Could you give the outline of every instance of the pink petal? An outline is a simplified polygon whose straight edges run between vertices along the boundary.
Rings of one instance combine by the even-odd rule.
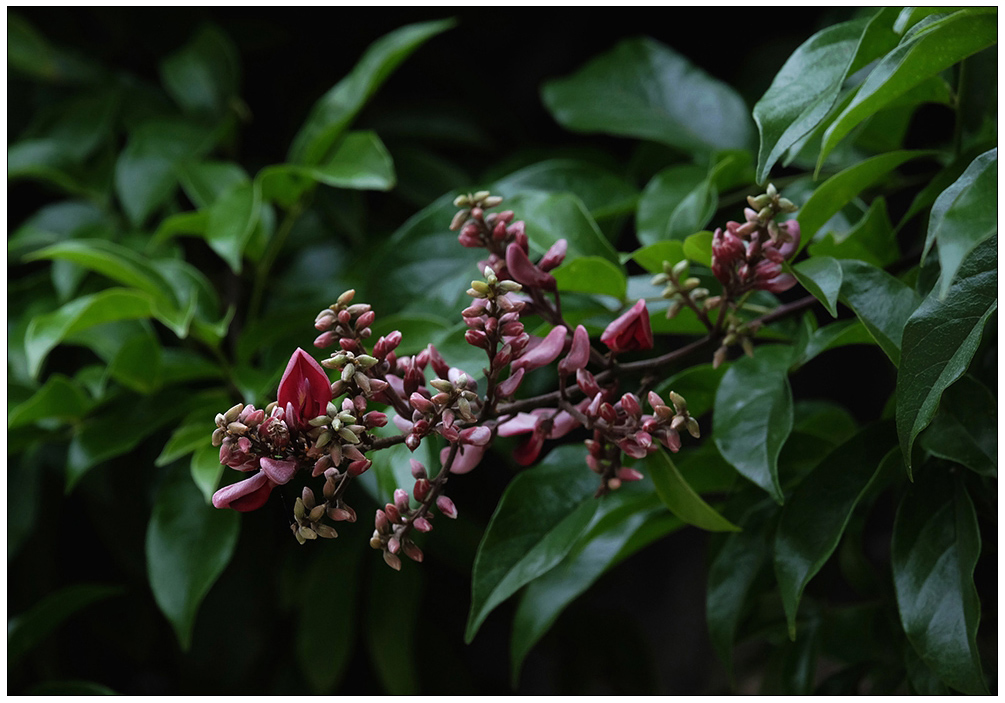
[[[266,503],[274,485],[264,472],[259,472],[252,477],[221,488],[214,494],[212,502],[215,507],[223,509],[228,508],[244,512],[256,510]]]
[[[532,264],[523,248],[516,242],[511,242],[506,251],[506,262],[509,273],[516,281],[528,287],[539,288],[552,291],[556,289],[556,283],[554,277]]]
[[[458,451],[450,468],[450,472],[456,474],[463,474],[469,472],[479,464],[485,453],[485,448],[473,445],[460,445]],[[450,447],[446,447],[441,451],[440,458],[442,464],[446,462],[450,451]]]
[[[533,370],[550,364],[560,355],[564,347],[567,330],[564,326],[560,325],[552,329],[544,339],[530,351],[523,354],[520,358],[513,362],[513,369]]]
[[[567,356],[559,362],[558,368],[560,373],[565,376],[585,367],[589,361],[590,355],[589,335],[583,325],[578,325],[572,336],[572,341]]]
[[[262,457],[260,460],[262,471],[273,483],[280,485],[284,485],[289,482],[296,472],[297,468],[296,462],[291,460],[278,460],[268,457]]]

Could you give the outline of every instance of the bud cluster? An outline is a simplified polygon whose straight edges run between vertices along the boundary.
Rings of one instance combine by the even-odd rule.
[[[663,261],[663,272],[653,277],[651,283],[655,286],[665,286],[660,296],[670,301],[668,307],[666,315],[668,319],[674,318],[684,306],[688,306],[702,314],[702,305],[709,299],[709,290],[701,286],[701,281],[696,277],[688,277],[689,262],[686,258],[671,266],[667,261]]]

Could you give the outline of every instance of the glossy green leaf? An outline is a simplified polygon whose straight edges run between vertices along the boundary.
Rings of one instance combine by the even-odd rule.
[[[516,476],[507,487],[487,527],[476,554],[472,578],[472,601],[465,637],[470,642],[490,612],[520,588],[555,567],[565,556],[590,522],[597,507],[593,494],[597,487],[596,476],[586,469],[580,446],[564,446],[552,451],[541,464]]]
[[[210,445],[210,439],[213,429],[211,413],[198,412],[199,421],[189,417],[175,430],[155,461],[155,466],[161,467],[186,456],[204,445]]]
[[[712,410],[716,392],[728,367],[722,366],[717,369],[711,364],[702,364],[689,367],[681,371],[662,382],[656,387],[656,391],[664,400],[668,400],[668,392],[672,390],[683,396],[687,402],[689,414],[697,418]]]
[[[973,504],[961,481],[952,481],[952,475],[930,473],[920,478],[901,501],[894,524],[892,543],[892,570],[900,619],[908,639],[922,660],[949,686],[969,694],[987,694],[976,643],[981,606],[973,580],[973,572],[981,551],[981,539]]]
[[[684,241],[684,253],[689,260],[711,268],[712,261],[712,247],[713,233],[709,231],[701,231],[688,236]]]
[[[25,347],[30,375],[38,377],[43,362],[50,351],[67,337],[78,331],[111,321],[146,318],[152,317],[154,304],[148,294],[134,290],[114,288],[74,300],[53,312],[34,318],[29,325],[25,338]]]
[[[317,554],[298,580],[299,613],[295,649],[300,668],[313,692],[318,695],[330,693],[343,678],[354,655],[353,646],[356,635],[356,612],[360,609],[359,596],[361,580],[360,565],[365,549],[335,539],[334,543],[313,546],[324,546],[334,550],[334,554]],[[330,607],[335,602],[339,607]]]
[[[708,179],[708,173],[705,168],[689,165],[679,165],[667,168],[655,175],[648,183],[639,200],[636,218],[636,231],[639,242],[645,245],[668,239],[681,240],[705,226],[715,210],[717,193]]]
[[[672,266],[685,258],[683,242],[674,240],[668,241],[664,240],[642,247],[631,254],[630,258],[651,273],[659,273],[663,271],[663,261],[667,262]]]
[[[146,534],[147,573],[156,603],[174,628],[182,650],[189,650],[193,625],[201,602],[229,562],[237,542],[240,530],[240,520],[237,511],[217,509],[206,504],[201,493],[185,472],[176,471],[169,476],[158,492]]]
[[[793,421],[792,396],[787,374],[792,361],[792,348],[782,345],[758,347],[753,358],[743,357],[733,364],[724,374],[715,398],[714,427],[715,443],[723,457],[745,477],[769,493],[779,504],[784,500],[778,474],[777,458],[791,430]]]
[[[632,553],[683,524],[667,515],[650,489],[639,491],[624,486],[617,491],[603,498],[590,525],[566,557],[552,570],[531,582],[523,592],[514,617],[511,645],[511,676],[514,686],[518,683],[520,669],[529,652],[551,627],[568,605],[582,594],[606,572],[626,556],[626,551]],[[656,531],[643,535],[646,526],[658,525]]]
[[[886,272],[860,261],[844,260],[840,262],[843,273],[840,301],[853,310],[875,340],[895,365],[899,365],[901,358],[901,341],[907,321],[919,303],[914,291]]]
[[[998,444],[997,401],[991,391],[972,376],[966,375],[944,391],[938,413],[932,423],[919,440],[922,447],[932,455],[961,464],[981,475],[997,477],[997,448]]]
[[[936,413],[943,391],[965,372],[979,344],[987,319],[997,307],[997,237],[993,236],[979,245],[962,265],[958,277],[944,300],[933,291],[909,318],[903,333],[903,354],[898,371],[896,397],[898,433],[909,474],[911,470],[911,452],[916,436],[929,424]]]
[[[508,198],[526,190],[575,193],[593,217],[597,220],[631,212],[640,196],[635,187],[616,174],[590,162],[570,159],[548,159],[520,169],[494,182],[489,188],[492,193]]]
[[[796,615],[800,599],[807,584],[832,555],[840,540],[855,508],[878,471],[884,458],[895,445],[895,433],[892,423],[885,422],[865,429],[835,449],[803,479],[784,506],[775,536],[774,565],[791,638],[796,636]]]
[[[559,124],[573,131],[603,133],[655,141],[690,152],[703,153],[716,149],[747,148],[754,138],[748,110],[743,100],[732,88],[708,75],[673,50],[651,39],[642,38],[623,41],[609,51],[595,58],[570,77],[548,81],[541,90],[544,103]]]
[[[203,25],[189,43],[163,60],[159,66],[163,84],[174,100],[186,111],[220,114],[226,110],[229,102],[237,92],[240,73],[240,63],[236,48],[225,34],[212,25]]]
[[[55,419],[65,422],[80,420],[88,411],[92,403],[78,383],[60,374],[53,374],[47,379],[45,384],[26,399],[8,411],[8,430],[43,420]]]
[[[818,164],[822,164],[827,155],[856,125],[920,83],[997,41],[997,8],[975,8],[956,12],[923,26],[917,25],[906,33],[898,46],[887,54],[869,74],[849,105],[835,118],[825,133]]]
[[[569,193],[523,192],[507,201],[507,207],[519,213],[520,218],[526,222],[526,231],[532,252],[540,256],[560,239],[566,239],[568,244],[568,258],[583,256],[596,256],[605,258],[617,266],[618,262],[617,253],[603,234],[579,198]]]
[[[623,301],[626,292],[627,280],[622,270],[607,259],[595,256],[566,259],[564,264],[552,272],[557,282],[558,290],[611,296]]]
[[[997,147],[976,158],[961,176],[936,199],[931,211],[923,258],[934,242],[938,242],[938,247],[941,272],[938,288],[940,297],[945,298],[956,275],[967,256],[982,242],[997,233]]]
[[[802,366],[820,354],[828,350],[852,344],[874,344],[875,340],[864,325],[858,319],[837,321],[816,330],[808,341],[806,346],[798,356],[796,366]]]
[[[366,622],[366,641],[371,663],[387,695],[416,695],[420,689],[420,674],[416,651],[419,640],[419,621],[424,593],[425,573],[421,567],[404,568],[398,573],[379,563],[371,572],[367,587]],[[334,578],[345,579],[344,573]]]
[[[175,169],[185,194],[197,208],[209,208],[224,194],[233,188],[250,182],[248,175],[242,167],[235,163],[223,161],[198,161],[178,164]],[[197,214],[192,212],[171,216],[173,217],[192,217]],[[164,226],[162,222],[159,228]]]
[[[792,267],[798,281],[823,304],[832,317],[837,317],[837,304],[843,278],[843,272],[840,264],[834,258],[827,256],[814,256],[799,263]]]
[[[30,609],[8,621],[8,667],[15,667],[24,655],[41,643],[70,617],[91,604],[122,593],[122,587],[94,584],[76,583],[45,596]]]
[[[207,504],[211,503],[213,495],[216,491],[224,468],[219,459],[219,449],[212,446],[209,442],[205,443],[197,448],[193,454],[190,465],[190,472],[193,481],[202,493]]]
[[[243,265],[243,254],[259,220],[262,207],[261,190],[257,182],[239,184],[225,193],[210,207],[205,237],[208,244],[230,267],[234,273],[240,273]]]
[[[828,256],[838,259],[857,259],[881,268],[891,265],[899,259],[900,255],[894,230],[887,213],[886,200],[878,196],[873,202],[869,210],[853,228],[845,233],[828,232],[824,237],[810,243],[807,250],[811,256]]]
[[[331,157],[316,167],[304,170],[317,181],[333,187],[368,190],[389,190],[394,187],[396,181],[392,159],[386,148],[378,136],[373,131],[355,131],[347,133],[335,148]]]
[[[704,501],[686,481],[667,452],[661,449],[647,459],[646,465],[652,476],[658,495],[665,506],[676,516],[685,523],[696,526],[704,530],[716,532],[723,531],[736,531],[740,529],[730,522]]]
[[[289,161],[297,163],[318,164],[324,161],[330,149],[369,99],[407,57],[429,39],[454,26],[453,20],[441,20],[408,25],[395,30],[375,42],[370,46],[350,73],[319,99],[302,127],[293,140],[289,154]]]
[[[801,231],[801,240],[800,249],[804,248],[830,219],[863,191],[878,183],[895,169],[909,160],[932,155],[930,151],[896,151],[872,157],[854,165],[836,174],[816,188],[811,196],[802,207],[797,217]]]

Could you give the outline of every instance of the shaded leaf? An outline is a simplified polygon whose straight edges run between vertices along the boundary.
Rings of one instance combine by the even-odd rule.
[[[55,419],[66,422],[76,421],[85,415],[93,404],[78,383],[60,374],[53,374],[47,379],[45,384],[25,400],[14,406],[8,413],[8,429],[31,424],[40,420]]]
[[[489,188],[493,194],[508,198],[526,190],[575,193],[593,217],[597,220],[631,212],[639,196],[638,190],[624,179],[608,170],[589,162],[570,159],[548,159],[520,169],[494,182]]]
[[[902,499],[894,522],[891,557],[896,598],[904,631],[918,655],[943,681],[954,688],[969,694],[987,694],[976,643],[976,635],[980,618],[980,603],[973,579],[973,572],[981,551],[981,538],[972,502],[961,481],[952,481],[952,475],[932,472],[921,477]]]
[[[567,259],[563,265],[552,272],[559,290],[611,296],[623,301],[626,292],[627,280],[622,270],[607,259],[596,256]]]
[[[372,571],[367,591],[366,628],[366,640],[371,662],[387,695],[415,695],[419,690],[419,675],[416,650],[419,621],[425,582],[425,571],[421,568],[405,568],[400,572],[396,572],[380,564]],[[346,574],[340,574],[335,578],[344,579]]]
[[[240,71],[240,61],[236,48],[227,36],[216,27],[208,24],[200,27],[188,44],[164,59],[160,64],[161,77],[166,90],[183,109],[194,112],[221,113],[227,109],[229,101],[237,94]]]
[[[911,315],[904,330],[903,354],[897,376],[896,411],[898,432],[909,475],[911,470],[911,452],[916,436],[930,423],[936,412],[943,392],[966,371],[980,342],[986,321],[997,306],[997,236],[979,244],[960,268],[960,273],[944,301],[933,291]]]
[[[175,166],[175,170],[186,195],[197,208],[209,208],[225,193],[237,186],[250,183],[250,179],[244,169],[236,163],[221,161],[207,161],[181,163]],[[200,213],[188,212],[174,215],[167,219],[178,218],[194,218]],[[158,233],[166,225],[163,221],[158,228]],[[178,223],[186,221],[178,219]]]
[[[204,445],[210,445],[210,439],[213,428],[212,419],[204,412],[197,412],[196,414],[202,421],[187,419],[173,433],[155,461],[155,466],[160,467],[165,466],[189,454]]]
[[[653,478],[657,493],[665,506],[683,522],[710,531],[738,531],[738,527],[730,522],[704,501],[686,481],[667,452],[661,449],[647,459],[646,464]]]
[[[642,247],[631,254],[630,258],[651,273],[659,273],[663,271],[663,261],[667,262],[672,266],[685,258],[683,242],[674,240],[668,241],[664,240]]]
[[[919,303],[914,291],[886,272],[863,262],[851,260],[839,261],[843,272],[840,300],[855,313],[875,340],[895,365],[900,365],[901,345],[905,324]]]
[[[568,259],[579,256],[599,256],[618,266],[617,253],[603,234],[579,198],[571,193],[527,192],[516,195],[507,202],[507,206],[520,214],[520,218],[526,222],[526,231],[532,252],[540,256],[560,239],[566,239],[568,244]]]
[[[229,562],[237,542],[240,530],[239,514],[231,510],[220,510],[206,505],[202,495],[185,472],[175,471],[166,480],[158,492],[146,534],[147,574],[156,602],[174,629],[182,649],[188,651],[192,630],[200,603]]]
[[[73,696],[118,695],[116,691],[100,683],[90,681],[74,680],[72,681],[47,681],[34,686],[30,691],[30,695],[39,696]]]
[[[543,101],[555,119],[567,129],[583,132],[598,132],[655,141],[692,152],[749,147],[753,137],[748,110],[743,100],[732,88],[708,75],[673,50],[651,39],[641,38],[623,41],[609,51],[595,58],[573,75],[545,83],[542,92]]]
[[[758,347],[753,358],[743,357],[733,364],[724,374],[715,397],[714,428],[715,443],[723,457],[736,468],[739,473],[769,493],[780,504],[784,499],[778,475],[777,460],[782,447],[791,430],[793,421],[792,396],[787,374],[792,360],[792,348],[780,345]]]
[[[227,263],[233,272],[239,274],[243,265],[243,254],[258,223],[262,206],[261,190],[257,182],[253,183],[239,183],[217,199],[209,209],[205,238],[210,247]]]
[[[392,159],[380,138],[373,131],[354,131],[346,134],[336,147],[331,157],[316,167],[304,171],[317,181],[333,187],[368,190],[391,190],[396,182]]]
[[[843,272],[840,264],[834,258],[827,256],[814,256],[799,263],[792,267],[795,274],[800,283],[823,304],[832,317],[837,317],[837,302],[843,279]]]
[[[219,450],[204,439],[204,443],[195,450],[191,458],[190,469],[192,480],[202,493],[207,504],[211,504],[212,497],[216,490],[223,472],[223,466],[219,460]]]
[[[997,477],[997,402],[991,391],[972,376],[966,375],[944,391],[937,415],[928,429],[920,438],[921,445],[927,452],[944,459],[959,463],[981,475]]]
[[[699,198],[707,193],[707,169],[692,165],[675,165],[658,172],[647,184],[639,200],[636,218],[636,233],[640,243],[646,245],[669,239],[682,239],[703,226],[714,212],[715,199]],[[686,206],[693,212],[698,205],[701,211],[696,213],[698,217],[690,218],[703,220],[696,228],[676,228],[675,232],[670,232],[670,225],[676,213],[690,197],[692,201]],[[691,193],[699,193],[694,198]],[[680,214],[678,221],[685,216]]]
[[[881,268],[891,265],[899,259],[900,255],[895,234],[887,213],[886,200],[878,196],[873,202],[869,210],[853,228],[844,234],[831,232],[809,244],[808,251],[811,256],[828,256],[838,259],[857,259]]]
[[[688,236],[684,241],[684,252],[687,258],[692,261],[711,268],[712,256],[712,247],[713,233],[709,231],[701,231]]]

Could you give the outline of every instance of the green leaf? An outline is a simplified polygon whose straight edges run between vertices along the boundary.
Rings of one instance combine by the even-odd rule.
[[[843,272],[840,301],[853,310],[875,340],[895,365],[899,365],[901,357],[901,341],[907,321],[919,303],[914,291],[886,272],[860,261],[844,260],[839,262]]]
[[[420,683],[416,649],[425,578],[422,568],[406,568],[398,573],[379,564],[371,573],[367,588],[366,623],[366,642],[371,662],[386,695],[413,695],[418,694]],[[345,580],[345,574],[340,574],[334,578]],[[391,602],[395,607],[388,607]]]
[[[598,220],[631,212],[639,196],[637,189],[620,176],[590,162],[571,159],[548,159],[520,169],[496,181],[488,188],[491,192],[507,199],[523,191],[567,192],[576,194],[593,217]]]
[[[8,623],[8,667],[15,667],[24,655],[40,644],[74,614],[91,604],[122,593],[123,589],[117,586],[78,583],[63,588],[44,597],[34,606],[26,612],[11,619]]]
[[[844,234],[829,232],[822,238],[810,243],[807,250],[811,256],[828,256],[838,259],[857,259],[881,268],[891,265],[899,259],[900,255],[894,230],[887,213],[886,200],[878,196],[873,202],[869,210],[853,228]]]
[[[619,264],[617,253],[602,233],[594,220],[578,197],[570,193],[552,193],[527,191],[513,197],[506,203],[509,208],[520,213],[520,218],[526,222],[526,231],[532,252],[541,255],[560,239],[566,239],[568,244],[568,258],[583,256],[596,256],[605,258],[615,265]]]
[[[689,236],[685,239],[683,248],[685,256],[690,260],[703,265],[707,267],[711,267],[712,257],[712,247],[713,233],[709,231],[700,231]]]
[[[700,417],[713,408],[714,399],[722,378],[726,371],[726,367],[714,368],[712,364],[702,364],[689,367],[675,374],[656,387],[656,392],[666,400],[668,392],[672,390],[683,396],[687,402],[689,413],[696,418]]]
[[[667,262],[672,266],[685,258],[683,242],[674,240],[668,241],[664,240],[642,247],[631,254],[630,258],[651,273],[661,273],[663,269],[663,261]]]
[[[668,239],[682,240],[704,225],[714,213],[715,204],[714,199],[704,198],[707,193],[707,169],[692,165],[675,165],[660,171],[649,181],[639,200],[636,218],[636,232],[640,243],[644,245],[656,243]],[[677,227],[671,232],[671,222],[682,224],[683,220],[694,220],[697,226]],[[682,212],[675,220],[675,213]]]
[[[611,296],[623,301],[626,292],[627,280],[622,270],[607,259],[596,256],[589,256],[568,260],[551,274],[555,277],[559,291],[576,292]]]
[[[835,146],[859,123],[917,85],[973,54],[997,42],[997,8],[976,8],[958,11],[923,26],[917,25],[905,34],[898,46],[887,54],[869,74],[849,105],[837,116],[825,132],[818,167]]]
[[[232,98],[237,95],[240,72],[240,60],[236,49],[228,37],[216,27],[207,24],[201,27],[189,43],[162,61],[160,67],[162,81],[168,93],[185,111],[219,114],[226,111]]]
[[[56,419],[65,422],[77,421],[85,415],[93,404],[79,384],[60,374],[53,374],[46,381],[31,397],[16,405],[8,413],[8,430],[18,427],[34,423],[40,420]]]
[[[551,627],[565,608],[622,559],[681,526],[681,522],[665,513],[650,489],[643,491],[624,485],[619,491],[604,496],[590,525],[566,557],[555,568],[531,582],[523,592],[514,617],[511,645],[511,676],[515,688],[522,664],[532,648]],[[655,530],[647,532],[646,528],[654,526]]]
[[[230,267],[234,273],[239,274],[242,269],[244,252],[259,220],[262,203],[260,184],[256,183],[246,183],[238,184],[216,200],[210,208],[205,236],[208,244]]]
[[[289,161],[313,165],[323,162],[329,150],[369,99],[408,56],[430,38],[454,26],[454,20],[440,20],[404,26],[384,36],[370,46],[350,73],[323,96],[314,106],[305,123],[294,138],[289,153]]]
[[[553,450],[541,464],[516,476],[507,487],[487,527],[476,554],[472,578],[472,601],[465,637],[466,642],[470,642],[490,612],[520,588],[555,567],[565,556],[588,525],[597,507],[593,494],[596,489],[596,476],[586,469],[580,446],[565,446]]]
[[[686,524],[694,525],[704,530],[716,532],[725,531],[736,531],[740,529],[721,515],[704,501],[686,481],[667,452],[661,449],[646,460],[646,464],[653,478],[657,493],[665,506],[676,516]]]
[[[925,450],[935,456],[961,464],[981,475],[997,477],[997,402],[991,391],[972,376],[966,375],[944,391],[937,416],[919,441]]]
[[[209,208],[224,194],[233,188],[249,183],[250,179],[244,169],[236,163],[221,161],[199,161],[178,164],[175,170],[186,195],[197,208]],[[198,213],[189,212],[171,216],[172,218],[195,217]],[[163,222],[158,228],[164,227]]]
[[[841,266],[834,258],[827,256],[814,256],[799,263],[792,267],[795,274],[800,283],[823,304],[832,317],[837,317],[837,306],[838,296],[842,285],[843,273]]]
[[[823,327],[813,333],[806,346],[797,358],[796,367],[802,366],[823,352],[832,349],[853,344],[874,344],[875,340],[864,325],[857,319],[834,322]]]
[[[318,553],[298,580],[299,617],[296,638],[296,656],[301,670],[314,693],[318,695],[330,693],[343,678],[354,653],[353,646],[356,636],[356,613],[360,607],[358,600],[361,580],[360,567],[363,549],[337,540],[334,544],[312,545],[330,547],[335,553]]]
[[[909,475],[911,471],[911,452],[916,436],[930,423],[936,412],[943,392],[966,371],[980,342],[986,321],[997,306],[997,236],[980,243],[962,266],[958,277],[944,300],[933,291],[909,318],[903,333],[903,353],[897,376],[896,411],[898,432]]]
[[[116,691],[100,683],[89,681],[75,680],[71,681],[49,681],[43,682],[31,688],[29,695],[36,696],[84,696],[107,695],[118,695]]]
[[[784,506],[776,533],[774,549],[774,564],[791,639],[795,639],[797,607],[805,587],[831,556],[838,544],[856,506],[877,474],[884,458],[896,444],[893,424],[887,422],[866,428],[835,449],[803,479]]]
[[[211,433],[213,428],[212,421],[203,411],[196,415],[203,421],[187,421],[181,424],[173,433],[154,463],[158,467],[165,466],[191,453],[204,445],[209,445]]]
[[[976,636],[980,618],[980,603],[973,579],[973,572],[981,551],[980,533],[973,505],[961,481],[953,481],[951,475],[932,473],[922,476],[902,499],[894,522],[891,559],[897,603],[904,632],[921,659],[948,685],[967,694],[987,694],[976,642]]]
[[[318,166],[308,171],[313,178],[319,182],[333,187],[366,190],[389,190],[394,187],[396,180],[391,156],[378,136],[373,131],[354,131],[346,134],[336,147],[330,159]]]
[[[655,141],[695,153],[706,153],[715,149],[746,148],[752,143],[753,132],[748,110],[742,98],[729,86],[713,78],[671,49],[651,39],[628,39],[588,63],[576,73],[568,77],[547,82],[542,89],[543,102],[559,124],[573,131],[603,133]]]
[[[753,108],[753,115],[761,137],[756,178],[757,182],[764,183],[772,167],[787,150],[821,123],[836,103],[843,83],[850,75],[894,46],[897,38],[891,30],[896,9],[884,9],[869,17],[840,23],[819,31],[794,51],[774,79],[768,90]]]
[[[724,374],[715,398],[714,427],[715,443],[723,457],[742,475],[769,493],[780,505],[784,499],[778,475],[778,456],[793,425],[792,396],[787,374],[792,361],[792,349],[782,345],[758,347],[753,358],[745,357],[734,363]]]
[[[829,220],[863,191],[879,182],[896,168],[909,160],[932,155],[931,151],[897,151],[869,158],[834,175],[814,190],[811,196],[802,207],[798,216],[801,232],[800,250],[805,247]]]
[[[997,147],[976,158],[957,181],[939,195],[932,208],[929,221],[929,226],[922,258],[926,255],[934,242],[938,242],[941,273],[938,287],[940,297],[944,299],[948,294],[951,285],[964,260],[980,243],[997,234]]]
[[[53,312],[34,318],[29,325],[24,339],[29,371],[32,377],[37,377],[47,354],[68,336],[82,330],[111,321],[147,318],[152,317],[154,304],[149,295],[135,290],[113,288],[74,300]]]
[[[195,450],[191,460],[190,469],[192,480],[202,493],[207,504],[211,504],[212,497],[216,490],[223,472],[223,466],[219,460],[219,450],[206,441],[204,436],[204,443]]]
[[[231,559],[240,531],[239,515],[235,511],[218,509],[206,505],[201,494],[185,472],[175,471],[166,480],[158,492],[146,536],[147,574],[156,602],[174,629],[182,650],[187,651],[191,643],[191,635],[198,609],[203,599]]]

